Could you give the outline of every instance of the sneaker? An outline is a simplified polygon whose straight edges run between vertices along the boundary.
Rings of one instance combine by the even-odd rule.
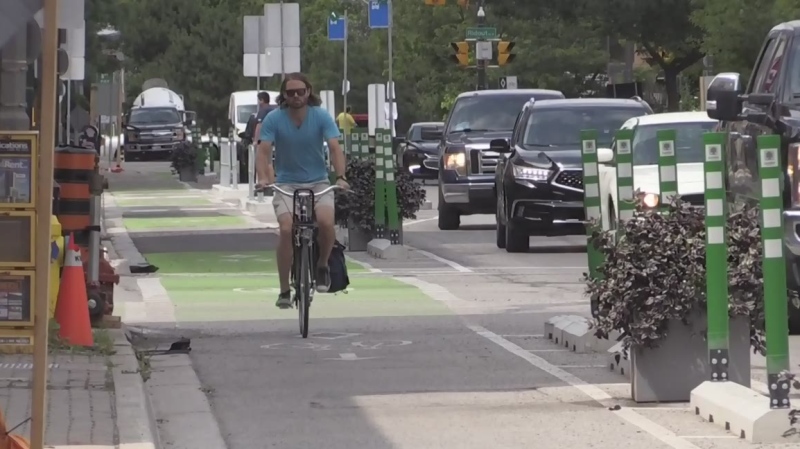
[[[276,303],[276,307],[283,309],[288,309],[292,307],[291,291],[287,291],[280,294]]]
[[[327,292],[330,288],[331,282],[330,271],[328,267],[317,267],[316,288],[317,292],[322,293]]]

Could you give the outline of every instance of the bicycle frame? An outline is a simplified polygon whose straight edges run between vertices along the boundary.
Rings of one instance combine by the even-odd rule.
[[[293,234],[295,254],[305,246],[312,249],[312,257],[314,253],[314,238],[317,227],[315,219],[315,192],[311,189],[299,189],[294,191],[292,200],[293,204]],[[293,264],[296,268],[296,263],[300,261],[296,257]],[[296,274],[296,270],[292,270],[293,278]],[[312,263],[316,266],[316,261],[308,261]]]

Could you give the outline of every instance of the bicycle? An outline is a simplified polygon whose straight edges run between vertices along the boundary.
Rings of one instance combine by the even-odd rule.
[[[315,217],[315,199],[317,195],[323,195],[334,190],[343,188],[334,184],[318,192],[311,189],[298,189],[293,192],[288,192],[273,184],[262,187],[256,190],[262,191],[271,188],[275,191],[286,196],[291,196],[293,203],[293,232],[294,247],[291,281],[295,290],[294,303],[299,312],[300,329],[302,338],[308,338],[309,322],[309,311],[316,286],[316,271],[318,254],[315,247],[316,243],[317,229]]]

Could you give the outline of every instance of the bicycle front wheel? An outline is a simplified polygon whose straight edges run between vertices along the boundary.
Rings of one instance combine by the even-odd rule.
[[[313,286],[311,249],[307,247],[303,247],[300,252],[299,275],[297,281],[298,286],[297,297],[297,305],[299,316],[300,331],[303,338],[307,338],[309,330],[309,311]]]

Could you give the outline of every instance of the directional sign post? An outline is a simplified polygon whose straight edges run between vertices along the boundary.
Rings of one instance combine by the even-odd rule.
[[[343,17],[337,17],[333,18],[328,18],[328,41],[345,41],[346,31],[346,19]]]

